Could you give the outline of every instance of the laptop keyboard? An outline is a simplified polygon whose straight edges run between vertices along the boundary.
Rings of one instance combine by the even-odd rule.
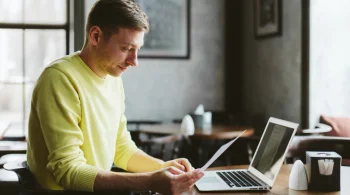
[[[221,178],[231,187],[235,186],[236,187],[243,187],[258,186],[262,186],[262,185],[255,181],[255,179],[250,176],[244,171],[226,171],[224,172],[216,172],[219,176]]]

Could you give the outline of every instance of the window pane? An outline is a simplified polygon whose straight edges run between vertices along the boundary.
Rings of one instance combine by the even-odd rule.
[[[0,0],[0,22],[3,23],[22,23],[23,21],[23,0]]]
[[[0,23],[14,23],[47,24],[65,24],[67,20],[66,14],[67,14],[66,0],[7,0],[0,0]]]
[[[16,137],[27,136],[28,132],[28,125],[30,113],[31,103],[32,97],[32,93],[34,88],[34,84],[26,84],[24,85],[25,89],[25,94],[24,99],[25,97],[24,114],[24,121],[22,117],[22,121],[13,122],[11,125],[11,126],[5,135],[7,137]]]
[[[26,122],[24,123],[27,125],[29,120],[31,105],[32,95],[34,87],[34,84],[26,84],[25,87],[25,115],[24,117]]]
[[[26,136],[28,131],[27,124],[22,120],[23,121],[18,121],[12,122],[10,127],[9,128],[6,132],[4,136],[5,137],[7,138],[20,137]]]
[[[66,16],[67,11],[66,4],[66,0],[25,0],[24,21],[25,23],[54,24],[65,24],[67,19]]]
[[[0,84],[0,90],[5,93],[0,93],[0,122],[5,123],[10,122],[10,126],[9,130],[5,134],[6,137],[18,137],[22,136],[27,135],[30,109],[31,102],[33,89],[35,84],[24,84],[26,85],[18,84]],[[25,92],[25,96],[23,96],[23,85]],[[23,107],[23,102],[25,105]],[[23,97],[25,101],[23,101]]]
[[[18,83],[23,82],[23,61],[22,63],[23,55],[23,30],[1,29],[0,30],[0,82],[13,82]]]
[[[3,121],[14,123],[21,123],[23,120],[23,85],[21,84],[0,84],[0,92],[1,90],[0,97],[0,120]]]
[[[45,67],[49,64],[56,59],[65,55],[66,51],[66,45],[65,30],[25,30],[25,74],[29,77],[30,81],[35,82]]]

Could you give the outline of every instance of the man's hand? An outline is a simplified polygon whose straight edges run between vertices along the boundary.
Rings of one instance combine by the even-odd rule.
[[[190,171],[186,173],[183,171],[175,167],[171,166],[153,173],[151,177],[151,183],[150,190],[161,193],[162,194],[182,194],[182,193],[191,191],[192,188],[196,181],[197,181],[202,177],[204,176],[204,172],[200,171],[199,169]],[[172,161],[167,161],[170,162]]]
[[[164,162],[163,164],[162,162],[160,169],[162,169],[173,166],[174,167],[175,167],[180,170],[184,172],[189,172],[194,170],[194,168],[192,167],[190,162],[185,158],[178,158],[180,159],[176,159]]]

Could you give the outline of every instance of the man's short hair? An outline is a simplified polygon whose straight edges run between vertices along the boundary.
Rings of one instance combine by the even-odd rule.
[[[98,0],[93,6],[88,16],[86,27],[86,34],[88,35],[90,30],[92,26],[98,26],[102,31],[108,40],[112,34],[118,32],[119,28],[127,28],[131,29],[140,30],[147,32],[149,31],[148,17],[138,4],[133,0]]]

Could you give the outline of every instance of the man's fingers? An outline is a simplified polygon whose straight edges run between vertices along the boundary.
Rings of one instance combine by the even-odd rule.
[[[192,186],[201,178],[204,176],[204,172],[198,172],[194,174],[192,178],[188,181],[188,184]]]
[[[170,166],[168,169],[168,171],[174,175],[178,175],[186,173],[185,172],[181,170],[174,166]]]
[[[196,169],[196,170],[179,175],[176,175],[175,179],[182,182],[186,182],[192,179],[194,179],[194,183],[195,182],[200,179],[200,178],[204,176],[204,172],[203,172],[198,169]]]
[[[178,162],[176,161],[172,161],[171,167],[172,166],[173,166],[183,171],[186,171],[186,167]]]
[[[181,174],[176,175],[172,175],[173,182],[172,183],[176,186],[173,186],[176,194],[178,194],[186,192],[190,192],[193,186],[204,174],[204,172],[198,169],[193,171]],[[175,167],[171,167],[175,169],[177,168]]]
[[[194,175],[195,175],[196,181],[195,182],[204,176],[204,172],[202,171],[199,170],[201,169],[197,169],[193,171]]]
[[[174,180],[175,179],[177,184],[177,188],[182,192],[189,192],[197,181],[202,177],[203,177],[204,173],[205,172],[201,172],[198,170],[192,172],[174,176]]]
[[[178,161],[186,168],[186,172],[188,172],[192,171],[192,167],[190,162],[186,159],[184,158],[178,159]]]
[[[185,158],[181,158],[177,159],[165,162],[164,164],[163,162],[162,168],[173,166],[176,167],[181,170],[186,172],[190,172],[194,170],[194,168],[192,167],[190,162]]]

